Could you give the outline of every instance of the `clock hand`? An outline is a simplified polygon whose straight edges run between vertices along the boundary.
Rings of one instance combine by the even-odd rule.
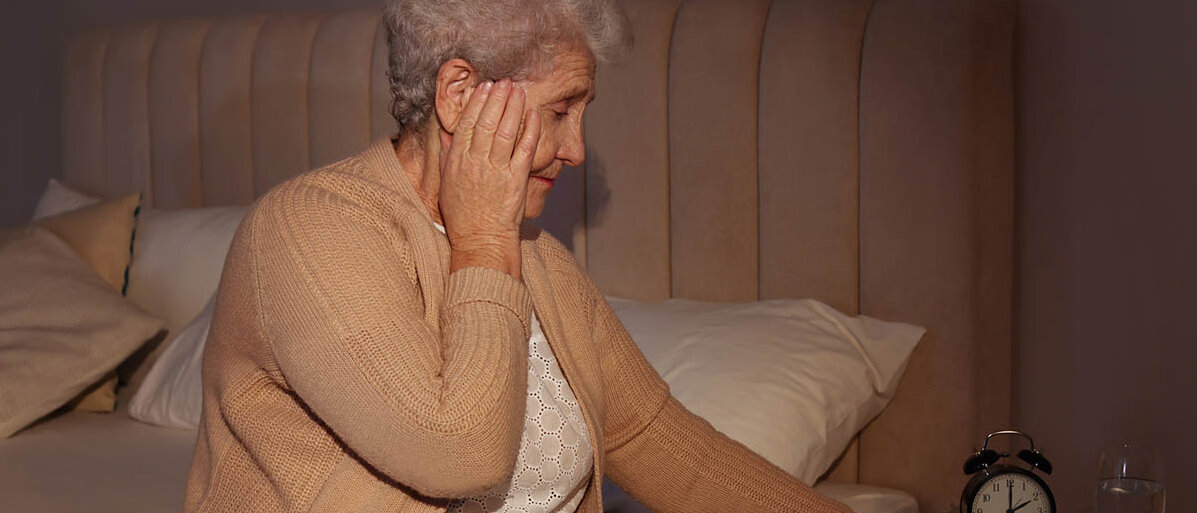
[[[1013,507],[1012,509],[1013,504],[1012,499],[1012,482],[1008,484],[1008,508],[1007,513],[1013,513]]]
[[[1013,508],[1011,511],[1016,511],[1026,506],[1031,502],[1033,502],[1030,500],[1026,500],[1019,505]]]

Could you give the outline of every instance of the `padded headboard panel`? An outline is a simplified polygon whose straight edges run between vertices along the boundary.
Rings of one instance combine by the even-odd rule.
[[[915,493],[924,512],[950,512],[964,481],[958,468],[981,435],[1009,423],[1013,184],[1012,99],[1012,6],[1008,0],[638,0],[625,2],[638,40],[630,60],[598,69],[599,97],[587,116],[588,159],[584,170],[563,175],[540,222],[567,242],[607,294],[649,300],[677,297],[730,301],[813,296],[847,312],[918,323],[929,327],[892,404],[843,457],[833,478],[894,487]],[[393,130],[384,78],[386,48],[377,10],[359,10],[166,21],[95,29],[72,40],[65,57],[63,99],[63,171],[66,182],[103,195],[143,190],[150,205],[162,208],[247,203],[289,176],[346,156]]]

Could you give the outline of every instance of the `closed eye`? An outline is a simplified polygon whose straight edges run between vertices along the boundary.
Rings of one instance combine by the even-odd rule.
[[[560,120],[567,116],[570,110],[570,103],[565,100],[561,100],[548,105],[548,107],[554,114],[556,119]]]

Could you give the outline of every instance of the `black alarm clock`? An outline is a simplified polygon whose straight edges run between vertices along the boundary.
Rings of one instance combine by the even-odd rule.
[[[1057,513],[1053,494],[1044,480],[1034,473],[1035,469],[1049,475],[1052,471],[1051,463],[1036,449],[1030,436],[1020,431],[1004,430],[987,435],[980,451],[968,458],[964,464],[964,474],[973,476],[964,489],[961,499],[961,513]],[[1016,456],[1030,467],[1008,464],[999,464],[998,461],[1011,455],[988,449],[989,439],[1001,435],[1011,435],[1025,437],[1030,444],[1030,448],[1019,452]]]

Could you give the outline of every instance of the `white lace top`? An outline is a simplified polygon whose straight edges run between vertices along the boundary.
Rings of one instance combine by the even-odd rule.
[[[559,513],[574,513],[588,486],[593,469],[592,448],[580,407],[553,354],[537,318],[533,313],[527,376],[527,397],[524,429],[517,459],[511,478],[483,495],[452,502],[448,512]],[[437,228],[443,232],[443,227],[437,223]]]

